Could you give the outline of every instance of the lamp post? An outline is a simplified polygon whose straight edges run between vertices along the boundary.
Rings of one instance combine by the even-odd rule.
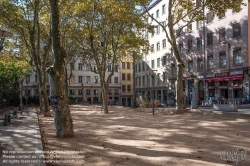
[[[22,101],[23,95],[23,84],[24,78],[22,75],[20,79],[19,78],[20,82],[20,102],[19,109],[21,116],[22,114],[22,109],[23,105]]]
[[[133,108],[136,108],[136,101],[135,86],[135,67],[136,69],[135,62],[135,57],[136,53],[137,52],[133,51]]]
[[[9,32],[2,30],[0,30],[0,38],[1,36],[0,41],[0,53],[3,49],[3,44],[6,37],[11,37],[13,34]]]
[[[153,97],[151,98],[153,98],[152,109],[152,113],[154,116],[154,106],[155,108],[154,102],[154,98],[155,100],[154,95],[155,94],[154,91],[155,77],[155,73],[158,71],[156,70],[149,70],[148,74],[151,76],[152,82],[152,93]]]

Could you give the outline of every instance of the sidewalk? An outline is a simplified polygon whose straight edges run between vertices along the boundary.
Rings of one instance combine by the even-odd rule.
[[[227,113],[238,114],[249,115],[250,117],[250,104],[244,104],[240,105],[236,105],[238,106],[238,112],[229,112]],[[213,106],[198,106],[195,110],[209,111],[224,112],[222,111],[217,111],[213,109]]]
[[[44,158],[39,159],[39,155],[43,155],[43,150],[40,132],[37,116],[36,109],[34,108],[27,108],[29,109],[24,109],[22,115],[18,112],[18,118],[11,119],[11,122],[5,127],[1,122],[0,127],[0,165],[7,166],[11,166],[15,165],[20,166],[46,166],[43,164]]]

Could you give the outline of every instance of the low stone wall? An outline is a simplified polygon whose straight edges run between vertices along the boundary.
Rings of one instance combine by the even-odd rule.
[[[238,112],[238,108],[237,105],[233,105],[219,104],[213,104],[213,109],[217,111],[221,111],[232,112]]]

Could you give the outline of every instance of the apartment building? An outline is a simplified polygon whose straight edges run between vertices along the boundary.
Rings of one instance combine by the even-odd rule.
[[[77,59],[74,63],[69,63],[67,66],[67,71],[68,79],[72,68],[72,76],[68,81],[69,90],[68,92],[70,97],[72,97],[76,99],[78,99],[78,101],[88,101],[94,103],[98,103],[102,102],[102,93],[99,75],[91,71],[90,64],[84,64],[81,59]],[[115,71],[113,76],[110,81],[109,86],[109,100],[111,101],[115,101],[119,102],[120,98],[119,94],[121,94],[121,90],[120,71],[118,66],[115,66]],[[34,73],[29,74],[26,78],[23,85],[24,87],[24,95],[27,96],[33,96],[38,94],[37,88],[38,84],[38,83],[35,71]],[[106,72],[106,78],[107,78],[111,71],[111,66],[109,66]],[[49,81],[48,79],[47,87],[47,91],[49,94]]]
[[[121,105],[126,106],[131,106],[134,104],[132,103],[133,97],[133,57],[129,55],[126,56],[122,58],[120,68],[121,66],[121,77],[120,75],[121,81],[121,103],[122,101]]]
[[[248,41],[249,37],[248,28],[248,20],[249,6],[242,6],[243,9],[237,13],[231,10],[226,11],[225,13],[219,16],[215,16],[212,12],[205,10],[206,20],[194,22],[183,29],[180,36],[177,40],[179,50],[185,63],[185,68],[183,84],[183,89],[186,103],[191,104],[192,87],[196,88],[198,100],[203,100],[212,97],[223,96],[226,98],[246,98],[249,94],[249,75],[250,59],[248,53]],[[147,54],[136,67],[136,73],[137,77],[136,84],[136,94],[150,98],[154,97],[155,99],[159,100],[163,103],[170,105],[175,102],[175,91],[177,75],[177,71],[176,62],[171,48],[166,40],[165,34],[161,29],[161,27],[157,26],[154,35],[147,33],[145,35],[148,39],[150,43],[152,51]],[[158,0],[149,7],[149,13],[153,16],[160,22],[165,22],[167,17],[167,1]],[[155,72],[155,76],[151,77],[149,73],[150,70]],[[151,18],[147,21],[154,25],[157,25]],[[247,5],[248,3],[246,0],[244,0]]]

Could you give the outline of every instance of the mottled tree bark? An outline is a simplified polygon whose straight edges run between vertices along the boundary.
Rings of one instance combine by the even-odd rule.
[[[66,58],[66,54],[61,45],[60,22],[59,0],[50,0],[51,12],[51,28],[52,44],[54,55],[54,57],[55,61],[53,66],[49,68],[48,72],[49,72],[51,79],[51,106],[53,111],[55,127],[56,129],[56,136],[59,137],[65,138],[66,137],[74,137],[73,123],[70,112],[70,109],[68,105],[67,97],[65,91],[65,78]]]

